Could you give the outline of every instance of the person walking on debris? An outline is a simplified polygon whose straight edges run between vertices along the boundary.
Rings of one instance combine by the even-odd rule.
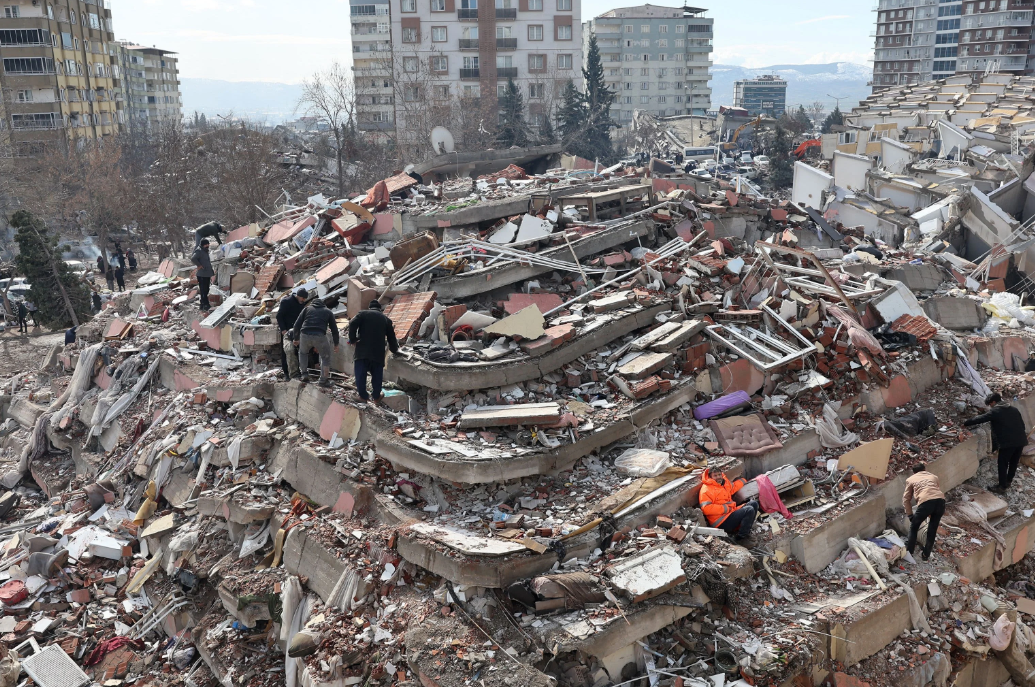
[[[294,325],[305,306],[308,295],[307,289],[302,288],[294,293],[289,293],[280,301],[277,317],[277,322],[282,338],[282,368],[287,379],[299,377],[298,352],[293,341],[293,331]]]
[[[216,242],[221,242],[221,234],[225,233],[221,224],[217,222],[213,221],[198,227],[195,231],[195,248],[201,245],[201,240],[208,238],[215,238]]]
[[[105,275],[105,280],[107,284],[108,290],[114,292],[115,286],[115,277],[114,270],[111,264],[107,263],[104,275]]]
[[[331,346],[326,334],[329,327],[333,340],[333,350],[338,350],[340,336],[333,312],[326,307],[323,300],[316,298],[298,315],[293,328],[293,337],[299,347],[299,364],[302,382],[311,382],[308,372],[309,349],[315,348],[320,358],[321,371],[319,386],[330,387],[330,360],[332,353]]]
[[[28,313],[28,309],[27,309],[24,301],[19,301],[17,305],[17,316],[19,327],[19,333],[28,333],[27,317]]]
[[[200,306],[203,311],[207,311],[211,308],[208,297],[212,278],[215,275],[211,263],[209,251],[209,243],[208,239],[202,239],[200,243],[192,255],[191,262],[198,268],[196,274],[198,282],[200,297]]]
[[[117,285],[120,292],[125,292],[125,271],[121,263],[115,270],[114,274]]]
[[[926,562],[932,553],[940,521],[945,511],[946,502],[937,476],[927,470],[926,464],[920,463],[912,467],[913,474],[907,479],[903,499],[903,506],[906,516],[910,518],[910,529],[906,546],[907,551],[912,554],[914,550],[919,530],[924,521],[928,521],[926,539],[923,547],[922,558]],[[912,504],[915,497],[917,507],[914,514]]]
[[[1008,405],[1000,405],[1003,399],[999,393],[994,392],[985,398],[985,403],[991,408],[989,412],[977,416],[963,423],[965,427],[974,426],[985,423],[991,423],[993,442],[993,448],[998,446],[998,484],[990,487],[989,492],[1002,493],[1009,488],[1015,476],[1022,451],[1028,442],[1026,428],[1021,414],[1018,409]]]
[[[722,472],[713,478],[710,470],[706,470],[703,476],[699,499],[701,509],[711,526],[723,529],[739,543],[749,539],[757,511],[757,506],[751,501],[738,507],[732,496],[745,485],[744,479],[730,482]]]
[[[349,344],[355,346],[354,361],[354,369],[358,394],[364,402],[370,400],[367,390],[367,376],[370,375],[372,396],[375,403],[380,404],[382,397],[382,386],[386,344],[393,354],[398,354],[399,348],[392,320],[383,314],[380,302],[373,299],[366,310],[361,311],[349,324]]]
[[[138,265],[137,260],[135,254],[131,248],[127,250],[125,256],[127,261],[128,261],[130,272],[135,273]]]
[[[100,295],[97,291],[92,291],[92,299],[93,309],[95,313],[99,313],[102,308],[102,301]]]
[[[102,274],[106,274],[106,262],[103,256],[99,255],[96,260],[97,264],[98,271]]]

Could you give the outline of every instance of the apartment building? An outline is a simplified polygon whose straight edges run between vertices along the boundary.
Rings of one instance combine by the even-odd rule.
[[[1030,61],[1034,0],[879,0],[875,33],[874,72],[872,86],[874,91],[967,73],[1002,72],[1018,74],[1031,73]]]
[[[773,117],[778,117],[786,112],[786,105],[787,81],[776,75],[764,75],[753,79],[737,80],[734,84],[734,108],[742,108],[751,114],[763,114]]]
[[[144,130],[179,123],[183,116],[178,69],[178,60],[174,52],[157,48],[138,45],[130,42],[118,41],[111,46],[121,73],[121,89],[124,101],[126,126],[130,131]]]
[[[702,115],[711,109],[710,71],[714,20],[704,16],[706,10],[692,7],[673,8],[649,5],[613,9],[590,20],[583,25],[584,43],[590,34],[596,35],[608,86],[618,94],[612,110],[613,119],[623,125],[631,123],[635,109],[660,117],[693,114]]]
[[[114,40],[110,11],[105,0],[0,0],[0,88],[6,112],[3,125],[8,129],[12,148],[16,155],[34,154],[47,146],[65,142],[104,138],[116,134],[122,122],[120,72],[111,51]]]
[[[350,0],[357,107],[360,130],[395,138],[404,147],[418,142],[434,124],[449,125],[457,107],[478,107],[490,113],[512,79],[522,93],[529,122],[534,129],[553,113],[565,84],[571,79],[580,87],[583,47],[580,27],[581,0],[390,0],[386,2]]]

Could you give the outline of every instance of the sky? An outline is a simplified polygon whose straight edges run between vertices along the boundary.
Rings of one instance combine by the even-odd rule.
[[[181,77],[244,81],[297,83],[336,60],[349,65],[350,55],[348,0],[303,0],[291,4],[281,0],[110,0],[116,38],[178,52]],[[844,0],[835,3],[828,0],[708,0],[694,5],[709,8],[706,15],[715,19],[714,62],[752,68],[780,64],[824,63],[845,61],[863,64],[872,58],[874,15],[871,9],[876,0]],[[635,4],[630,0],[583,0],[582,13],[584,19],[617,7]],[[677,6],[676,2],[661,0],[656,3]]]

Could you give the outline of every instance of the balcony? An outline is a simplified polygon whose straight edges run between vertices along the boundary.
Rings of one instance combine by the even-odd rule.
[[[462,9],[457,9],[457,16],[458,20],[463,21],[477,21],[478,17],[478,9]]]
[[[477,51],[479,48],[479,40],[475,38],[476,39],[459,39],[459,50],[472,50]]]
[[[362,131],[379,131],[390,130],[394,128],[394,124],[391,122],[360,122],[357,127]]]
[[[517,48],[517,38],[496,38],[496,46],[497,50],[513,50]]]
[[[518,68],[514,67],[497,67],[497,79],[505,79],[516,78],[518,75]]]
[[[517,16],[517,8],[495,8],[495,18],[498,20],[516,20]]]
[[[480,68],[460,68],[460,79],[480,79]]]

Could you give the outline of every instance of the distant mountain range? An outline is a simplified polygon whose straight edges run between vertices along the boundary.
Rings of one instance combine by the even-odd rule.
[[[295,107],[301,93],[301,85],[270,82],[239,82],[194,78],[181,78],[184,116],[190,120],[195,112],[202,113],[209,117],[232,115],[237,118],[244,118],[268,124],[276,124],[296,118]]]
[[[750,79],[766,74],[775,74],[788,81],[787,106],[807,105],[816,101],[824,102],[828,110],[833,109],[835,101],[831,96],[841,97],[841,107],[849,109],[871,93],[871,88],[866,84],[872,79],[872,67],[848,62],[821,64],[779,65],[750,69],[731,65],[713,65],[711,86],[713,107],[733,104],[734,81],[742,79]]]
[[[873,73],[869,66],[844,62],[826,64],[776,65],[753,69],[729,65],[713,65],[712,70],[712,106],[732,105],[734,81],[766,74],[777,74],[788,81],[787,105],[808,104],[818,100],[827,105],[828,110],[833,108],[834,100],[829,95],[842,97],[841,106],[849,108],[871,93],[867,84]],[[182,78],[182,90],[185,117],[190,118],[194,112],[203,113],[208,117],[232,115],[270,124],[296,119],[295,107],[301,92],[301,85],[269,82],[239,82],[194,78]]]

